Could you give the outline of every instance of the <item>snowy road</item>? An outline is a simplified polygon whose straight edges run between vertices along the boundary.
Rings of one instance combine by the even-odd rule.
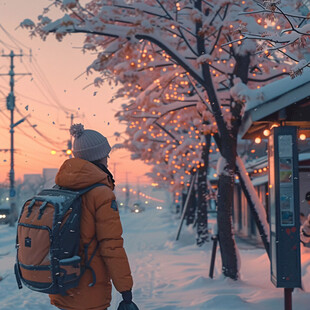
[[[121,215],[124,231],[125,247],[129,257],[134,279],[134,300],[141,310],[226,310],[230,309],[247,310],[283,310],[283,289],[276,289],[269,280],[269,263],[263,249],[255,249],[247,250],[244,245],[240,251],[242,260],[241,279],[236,282],[225,278],[220,274],[221,267],[220,256],[218,251],[213,281],[208,277],[212,243],[198,249],[194,244],[194,233],[184,225],[179,242],[175,242],[178,222],[173,220],[171,214],[165,210],[150,209],[140,214],[129,213]],[[12,269],[15,259],[14,255],[15,229],[7,226],[0,226],[0,276],[5,277],[0,283],[0,310],[19,310],[23,309],[36,310],[50,310],[55,308],[50,305],[46,295],[33,292],[25,288],[18,291]],[[302,262],[303,281],[306,292],[299,289],[295,290],[293,296],[293,309],[300,310],[308,310],[310,302],[310,266],[310,254],[303,249]],[[116,310],[122,296],[117,292],[113,290],[113,300],[109,310]]]

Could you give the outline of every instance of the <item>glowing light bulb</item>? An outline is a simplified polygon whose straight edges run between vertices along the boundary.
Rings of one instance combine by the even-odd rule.
[[[261,143],[261,138],[260,137],[256,137],[255,140],[256,145],[257,144]]]
[[[266,129],[263,131],[263,135],[267,137],[270,135],[270,130],[269,129]]]

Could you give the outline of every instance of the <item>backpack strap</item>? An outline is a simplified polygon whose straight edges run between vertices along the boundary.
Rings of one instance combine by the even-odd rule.
[[[78,189],[78,190],[65,187],[60,186],[56,184],[56,185],[53,186],[53,188],[63,190],[67,190],[75,192],[77,192],[79,196],[81,196],[91,190],[97,187],[102,186],[107,186],[107,185],[100,183],[96,183],[88,187],[82,189]]]
[[[91,271],[93,279],[92,283],[91,283],[87,286],[91,287],[95,285],[96,281],[96,277],[95,273],[93,269],[90,265],[92,260],[95,255],[95,254],[99,247],[99,243],[97,243],[96,247],[92,254],[90,258],[88,260],[88,249],[90,245],[95,239],[95,237],[93,237],[93,238],[89,243],[84,245],[85,263],[85,267],[84,272],[87,268],[88,269]],[[106,185],[101,183],[97,183],[83,189],[78,190],[74,190],[56,185],[52,188],[54,188],[73,191],[77,192],[78,196],[82,196],[83,195],[89,191],[97,187],[102,186],[108,186]]]
[[[16,262],[14,265],[14,271],[16,279],[18,286],[19,289],[22,289],[23,285],[22,287],[22,284],[20,276],[20,272],[19,267]]]
[[[78,189],[79,195],[82,195],[95,188],[101,186],[108,186],[106,185],[101,183],[97,183],[95,184],[94,184],[86,188],[79,190]]]
[[[95,273],[93,269],[90,265],[92,260],[95,255],[95,254],[99,247],[99,243],[97,243],[96,247],[92,254],[90,258],[88,260],[88,250],[89,246],[95,239],[95,237],[93,237],[93,238],[89,243],[84,245],[85,261],[85,270],[88,269],[91,271],[93,279],[93,282],[87,285],[90,287],[94,286],[96,282],[96,277]]]
[[[96,282],[96,277],[95,273],[93,269],[90,265],[92,260],[95,255],[95,254],[99,247],[99,243],[97,243],[96,247],[92,254],[90,258],[88,260],[88,250],[89,246],[95,238],[95,236],[89,243],[84,245],[85,261],[85,270],[88,269],[91,271],[93,279],[93,282],[88,285],[90,287],[94,286]],[[94,188],[101,186],[107,186],[107,185],[99,183],[96,183],[80,191],[79,194],[82,195],[86,193]]]

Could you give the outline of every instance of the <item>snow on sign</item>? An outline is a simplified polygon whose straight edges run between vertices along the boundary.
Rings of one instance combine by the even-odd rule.
[[[299,218],[299,193],[298,166],[298,152],[296,135],[297,127],[289,126],[273,128],[272,133],[269,139],[269,148],[268,152],[269,158],[270,218],[270,248],[271,270],[271,281],[277,287],[290,288],[301,287],[300,258],[300,246],[299,231],[300,227]]]

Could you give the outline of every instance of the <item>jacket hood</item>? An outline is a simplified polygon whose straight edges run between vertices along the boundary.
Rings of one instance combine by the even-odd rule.
[[[85,188],[94,184],[99,183],[104,184],[108,186],[113,190],[114,186],[108,175],[98,167],[92,163],[88,161],[78,158],[73,158],[65,161],[60,168],[55,178],[55,183],[60,186],[65,187],[72,189],[80,189]]]

